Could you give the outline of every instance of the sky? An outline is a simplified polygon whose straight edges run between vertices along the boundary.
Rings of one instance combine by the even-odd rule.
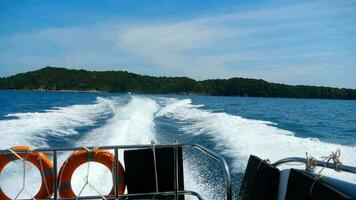
[[[199,80],[221,78],[242,77],[263,79],[269,81],[289,84],[320,85],[337,87],[356,88],[356,0],[301,0],[297,1],[287,0],[136,0],[53,0],[49,1],[37,0],[0,0],[0,77],[13,75],[17,73],[40,69],[46,66],[52,66],[102,71],[107,70],[124,70],[136,73],[157,76],[186,76]]]

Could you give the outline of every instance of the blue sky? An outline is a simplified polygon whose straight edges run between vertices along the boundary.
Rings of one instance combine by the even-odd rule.
[[[0,0],[0,76],[7,76],[48,66],[58,66],[78,69],[99,70],[125,70],[142,74],[165,76],[187,76],[198,79],[242,77],[259,78],[270,81],[291,84],[321,85],[352,88],[356,88],[356,0],[291,1],[287,0],[243,0],[237,1],[225,0],[164,0],[109,0],[95,1],[79,0],[25,1]]]

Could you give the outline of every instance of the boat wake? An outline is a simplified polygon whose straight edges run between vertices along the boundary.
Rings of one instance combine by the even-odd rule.
[[[216,145],[216,148],[225,155],[233,159],[232,171],[237,172],[243,172],[247,163],[249,155],[253,154],[265,159],[269,158],[272,162],[287,157],[304,157],[306,152],[317,158],[328,155],[333,151],[340,149],[342,153],[341,160],[346,164],[356,166],[356,147],[347,146],[322,142],[314,138],[303,138],[297,137],[291,132],[277,128],[274,123],[264,121],[248,119],[220,112],[214,112],[202,109],[200,105],[193,105],[190,99],[179,100],[175,99],[166,99],[166,106],[157,113],[158,116],[165,116],[180,121],[184,125],[180,128],[185,134],[199,135],[206,134],[210,136]],[[345,173],[338,173],[331,171],[326,171],[325,174],[329,174],[336,177],[356,183],[356,177]]]
[[[130,101],[125,105],[113,108],[114,115],[102,126],[89,132],[85,138],[77,142],[77,146],[85,145],[86,146],[111,145],[145,144],[150,144],[151,140],[156,140],[154,118],[154,113],[158,111],[159,107],[157,103],[150,99],[146,98],[132,97]],[[89,178],[92,185],[102,194],[108,194],[112,187],[111,172],[100,164],[90,162],[90,167],[91,173]],[[86,175],[87,164],[84,164],[75,171],[72,181],[73,190],[77,194],[79,193],[85,183],[83,180]],[[98,193],[88,187],[83,190],[83,195],[98,195]],[[123,155],[122,151],[119,151],[119,159],[123,165]],[[115,103],[115,100],[110,100],[113,104]],[[67,155],[62,157],[64,158],[68,157]],[[103,177],[107,177],[104,180]]]
[[[322,142],[316,139],[296,137],[292,132],[278,128],[275,124],[271,122],[248,119],[225,113],[206,110],[200,105],[193,105],[190,99],[181,100],[170,98],[157,99],[141,96],[129,96],[128,102],[122,103],[120,98],[99,98],[92,104],[61,107],[34,113],[16,113],[7,115],[7,119],[0,120],[0,127],[2,139],[0,143],[1,148],[8,148],[15,145],[27,145],[37,147],[51,146],[48,141],[50,137],[55,137],[59,140],[65,140],[70,136],[83,134],[77,141],[70,141],[77,146],[117,145],[130,144],[148,144],[153,140],[159,141],[160,136],[156,129],[156,120],[163,116],[180,123],[178,130],[188,136],[196,136],[205,135],[209,136],[215,145],[215,149],[232,160],[232,172],[243,172],[250,154],[256,155],[263,158],[269,158],[272,162],[285,157],[304,156],[306,151],[312,155],[318,157],[327,155],[338,148],[342,151],[341,159],[345,164],[356,165],[356,147],[346,146]],[[185,157],[185,187],[198,192],[208,199],[218,199],[210,189],[216,184],[203,182],[199,169],[203,166],[198,166],[192,157]],[[21,162],[13,162],[1,173],[0,182],[1,189],[13,198],[21,187],[18,183],[23,181],[17,174],[21,174]],[[111,172],[100,164],[90,163],[92,173],[89,176],[89,180],[100,193],[108,193],[112,187]],[[40,185],[41,177],[38,171],[32,167],[27,168],[27,183],[28,189],[32,194],[36,193]],[[85,183],[83,180],[86,175],[87,164],[83,164],[74,172],[72,183],[73,188],[77,195]],[[356,182],[356,178],[343,173],[332,176]],[[70,154],[64,153],[58,157],[59,167]],[[97,195],[96,191],[84,189],[83,195]],[[91,127],[84,132],[76,130],[82,127]],[[119,158],[123,162],[123,155],[120,151]],[[29,198],[25,194],[19,198]],[[104,123],[97,126],[104,119]],[[327,170],[328,174],[333,173]]]
[[[155,114],[159,111],[160,107],[155,100],[143,97],[131,97],[127,104],[120,104],[116,98],[98,98],[94,104],[88,105],[75,105],[67,107],[54,108],[46,111],[31,113],[18,113],[7,115],[13,119],[0,120],[0,126],[7,130],[2,134],[8,138],[0,143],[1,147],[8,148],[15,145],[27,145],[37,147],[43,147],[50,146],[47,142],[48,137],[58,137],[62,139],[66,136],[80,134],[76,129],[85,126],[92,126],[106,116],[112,116],[102,126],[93,129],[88,132],[78,141],[73,144],[77,146],[118,145],[135,144],[148,144],[153,140],[157,140],[154,120]],[[0,185],[3,191],[11,197],[15,197],[21,187],[18,183],[22,182],[22,177],[17,176],[17,174],[22,174],[22,164],[19,160],[9,164],[1,174],[0,181]],[[100,193],[105,194],[111,190],[112,185],[112,181],[110,177],[110,171],[102,165],[90,162],[90,166],[89,181]],[[37,169],[28,163],[26,172],[27,176],[26,183],[26,188],[31,194],[35,194],[40,186],[41,181],[41,177]],[[191,188],[209,197],[208,189],[204,187],[199,183],[198,174],[190,170],[185,171],[186,188]],[[72,184],[74,192],[78,194],[85,184],[84,178],[87,174],[87,164],[83,164],[73,174]],[[58,166],[61,166],[70,154],[68,153],[61,153],[58,158]],[[82,195],[98,195],[98,193],[87,187],[83,190]],[[186,162],[184,166],[189,169],[195,168],[192,163]],[[119,158],[123,164],[123,159],[122,152],[119,152]],[[21,198],[27,198],[31,197],[24,194],[19,196]]]

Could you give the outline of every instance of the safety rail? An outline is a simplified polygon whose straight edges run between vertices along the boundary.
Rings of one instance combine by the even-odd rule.
[[[286,158],[279,160],[272,164],[273,166],[277,167],[284,164],[291,163],[302,163],[306,165],[306,170],[310,170],[308,166],[308,160],[307,158],[293,157],[290,157]],[[315,166],[324,167],[336,170],[336,167],[334,163],[327,162],[323,161],[315,160]],[[356,174],[356,167],[348,166],[346,165],[342,165],[337,167],[337,171],[342,171],[351,173]]]
[[[164,192],[143,193],[137,194],[118,194],[117,190],[114,195],[104,195],[105,198],[110,199],[125,199],[130,197],[151,196],[168,196],[166,195],[173,196],[177,200],[180,195],[190,195],[194,196],[200,200],[203,200],[203,197],[198,193],[193,191],[183,190],[179,190],[178,177],[178,148],[193,148],[198,150],[202,152],[206,155],[218,161],[222,166],[223,171],[224,175],[226,200],[232,200],[232,186],[230,173],[229,168],[225,159],[221,155],[214,152],[204,147],[197,144],[177,144],[159,144],[155,145],[155,148],[165,148],[169,147],[174,148],[175,164],[174,183],[174,191]],[[118,164],[118,160],[119,150],[139,149],[143,149],[152,148],[152,145],[114,145],[112,146],[86,147],[72,147],[68,148],[64,147],[50,148],[43,148],[31,149],[32,152],[41,152],[48,153],[50,152],[53,157],[52,159],[53,167],[54,178],[53,195],[51,199],[52,200],[83,199],[102,199],[102,196],[86,196],[74,198],[62,198],[58,197],[58,173],[57,160],[58,152],[73,151],[91,149],[113,150],[115,159],[114,170],[114,177],[118,176],[117,172]],[[14,153],[7,149],[3,149],[5,150],[0,150],[0,154],[9,154]],[[114,189],[119,183],[117,178],[115,178],[113,182]],[[15,153],[26,153],[27,151],[16,150]]]

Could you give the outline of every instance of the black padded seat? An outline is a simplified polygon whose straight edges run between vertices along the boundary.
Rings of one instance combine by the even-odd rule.
[[[253,155],[251,155],[249,159],[247,167],[244,176],[242,184],[241,184],[239,196],[240,196],[240,200],[274,200],[278,197],[279,177],[279,170],[265,161]]]
[[[317,180],[316,179],[315,175],[313,175],[304,171],[293,169],[291,169],[289,176],[287,189],[286,194],[286,200],[299,200],[303,199],[308,200],[348,200],[353,198],[348,195],[325,183],[322,178]],[[315,185],[312,187],[313,183]]]
[[[125,182],[127,186],[128,194],[138,194],[156,192],[156,186],[155,175],[154,162],[153,151],[150,147],[150,149],[146,149],[128,150],[124,151],[125,173]],[[174,191],[174,185],[175,163],[174,148],[155,148],[156,156],[157,169],[158,183],[158,188],[160,192]],[[178,172],[179,190],[184,190],[183,161],[181,148],[177,148],[178,156]],[[153,199],[174,199],[174,196],[157,196]],[[147,196],[143,197],[139,197],[131,198],[129,199],[152,199],[152,196]],[[184,196],[180,196],[179,199],[184,200]]]

